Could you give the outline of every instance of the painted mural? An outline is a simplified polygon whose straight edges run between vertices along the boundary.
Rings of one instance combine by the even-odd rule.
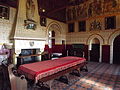
[[[86,1],[78,5],[76,5],[68,7],[66,11],[67,11],[67,19],[68,21],[77,19],[80,18],[78,19],[83,18],[88,18],[97,16],[102,15],[117,13],[120,13],[120,0],[91,0],[93,1],[89,0],[89,1],[87,0]]]

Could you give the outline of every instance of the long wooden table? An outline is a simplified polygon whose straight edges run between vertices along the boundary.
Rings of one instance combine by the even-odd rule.
[[[69,57],[64,57],[57,59],[44,61],[38,62],[27,64],[20,65],[18,69],[19,74],[21,74],[25,75],[25,77],[31,80],[34,80],[35,83],[38,83],[38,81],[45,82],[45,81],[53,79],[59,76],[61,76],[67,73],[72,71],[73,70],[83,67],[86,65],[86,59],[84,58],[79,57],[67,56]]]

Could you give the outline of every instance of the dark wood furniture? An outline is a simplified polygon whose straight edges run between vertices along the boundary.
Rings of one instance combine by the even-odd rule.
[[[87,65],[86,60],[87,59],[83,58],[70,56],[68,57],[63,57],[58,59],[50,60],[39,62],[28,64],[26,64],[20,65],[18,69],[19,73],[19,74],[23,75],[21,74],[25,75],[25,76],[28,81],[29,82],[33,84],[34,86],[35,84],[41,87],[44,87],[44,82],[55,79],[62,76],[66,76],[66,81],[64,82],[68,83],[68,79],[66,75],[67,74],[68,74],[75,70],[77,71],[77,75],[80,76],[80,70],[83,70],[83,67],[85,71],[89,71],[87,69],[86,63]]]

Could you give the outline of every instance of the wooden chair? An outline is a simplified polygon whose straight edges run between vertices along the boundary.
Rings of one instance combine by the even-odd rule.
[[[4,83],[4,88],[8,87],[9,87],[9,90],[27,90],[27,82],[24,76],[19,76],[21,77],[15,76],[14,72],[15,73],[18,71],[13,70],[14,66],[13,64],[5,65],[7,64],[2,64],[2,68],[3,70],[2,69],[3,73],[4,78],[3,76],[4,80],[3,78],[5,85]],[[5,86],[6,86],[7,87],[5,87]],[[7,90],[8,90],[8,89],[7,88]]]

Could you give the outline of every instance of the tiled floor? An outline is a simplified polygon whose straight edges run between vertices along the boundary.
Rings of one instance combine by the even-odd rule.
[[[89,71],[87,72],[83,72],[82,70],[81,75],[81,77],[79,77],[71,75],[67,76],[69,77],[69,84],[65,84],[55,80],[53,81],[51,90],[120,90],[120,65],[112,65],[104,63],[90,62],[89,62],[87,66],[88,66]],[[3,81],[2,76],[4,75],[0,74],[0,90],[11,90],[8,88],[2,89],[3,82],[4,80]],[[28,90],[41,90],[38,88],[28,88]]]
[[[72,77],[74,76],[72,76],[71,75],[69,81],[70,79],[70,83],[67,85],[59,83],[61,82],[57,83],[59,82],[54,83],[54,85],[52,89],[53,90],[120,90],[120,65],[112,65],[103,63],[89,62],[88,65],[89,72],[81,72],[81,77],[77,77],[71,78]]]

